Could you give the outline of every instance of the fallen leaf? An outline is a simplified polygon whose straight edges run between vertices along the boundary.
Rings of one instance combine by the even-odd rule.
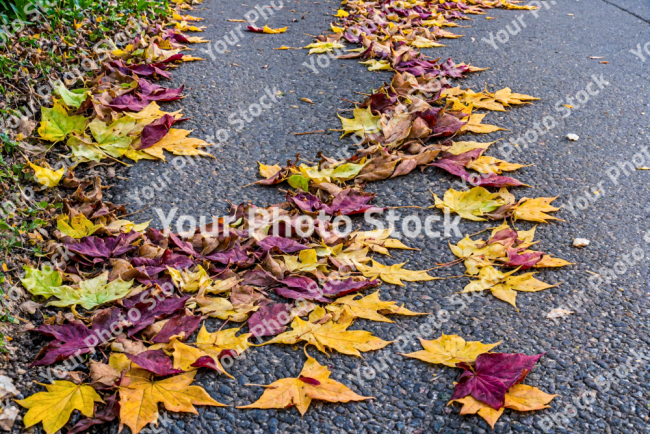
[[[25,399],[15,401],[23,407],[29,409],[23,420],[26,429],[42,421],[44,431],[48,434],[53,434],[60,430],[66,424],[74,410],[79,410],[85,417],[92,417],[94,412],[94,402],[103,402],[101,398],[93,388],[87,385],[78,385],[72,382],[55,380],[52,384],[45,385],[47,391],[37,393]]]
[[[501,343],[501,341],[493,344],[484,344],[478,341],[467,342],[462,338],[457,335],[447,335],[443,334],[437,339],[430,342],[420,338],[420,341],[424,350],[402,355],[435,364],[444,364],[445,366],[454,367],[459,363],[474,363],[477,357],[481,354],[486,353]]]

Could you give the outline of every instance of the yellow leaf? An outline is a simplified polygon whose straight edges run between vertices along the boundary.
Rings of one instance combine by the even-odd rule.
[[[513,276],[518,269],[504,274],[490,265],[481,269],[479,273],[479,280],[475,280],[466,285],[462,292],[472,292],[490,289],[494,296],[512,305],[516,308],[516,291],[531,292],[535,292],[554,287],[562,284],[551,285],[533,278],[534,272]]]
[[[359,232],[353,232],[349,237],[354,241],[348,248],[347,250],[355,250],[363,246],[369,247],[372,251],[383,254],[390,255],[387,249],[391,248],[413,250],[419,250],[419,249],[406,246],[400,241],[396,239],[388,238],[393,230],[391,227],[386,229],[378,229],[373,231]]]
[[[372,279],[379,277],[387,283],[403,286],[402,280],[413,282],[418,281],[429,281],[438,279],[427,274],[427,271],[417,271],[402,269],[405,263],[388,266],[379,263],[373,259],[372,262],[372,268],[362,264],[357,264],[357,269],[366,277]]]
[[[379,291],[359,299],[358,300],[359,294],[353,294],[336,299],[331,304],[326,306],[327,310],[333,312],[339,312],[343,309],[356,318],[362,318],[376,321],[393,323],[394,322],[382,314],[397,314],[413,316],[422,315],[428,315],[424,313],[413,312],[401,306],[399,306],[393,301],[381,301],[379,298]]]
[[[421,48],[443,47],[446,45],[438,43],[421,36],[417,36],[414,40],[410,42],[410,46],[411,45],[418,48]]]
[[[334,17],[345,18],[349,16],[349,13],[343,10],[344,9],[339,9],[335,15],[331,15]]]
[[[559,258],[555,258],[551,255],[545,254],[540,261],[535,264],[533,268],[559,267],[574,264]]]
[[[67,423],[73,410],[79,410],[85,417],[92,417],[94,412],[94,402],[104,403],[101,398],[92,387],[85,385],[78,385],[68,381],[59,381],[55,380],[53,384],[45,385],[47,392],[39,392],[23,400],[16,401],[19,405],[29,409],[24,418],[25,429],[42,421],[43,428],[47,434],[53,434],[60,430]]]
[[[462,126],[460,130],[462,132],[484,133],[488,133],[495,132],[501,130],[506,130],[506,129],[491,125],[483,124],[482,125],[482,121],[486,114],[472,114],[469,118],[468,123]]]
[[[514,220],[524,220],[543,223],[547,223],[547,220],[554,220],[565,221],[556,217],[545,214],[548,212],[554,212],[560,209],[549,204],[558,197],[549,198],[551,197],[542,197],[534,199],[522,198],[514,209],[513,214]]]
[[[291,324],[292,329],[277,336],[261,345],[277,343],[295,344],[301,341],[305,341],[315,346],[319,351],[326,352],[326,348],[350,355],[361,356],[360,352],[365,352],[380,349],[391,343],[374,336],[368,331],[348,331],[347,329],[352,323],[354,318],[345,311],[340,315],[337,322],[330,320],[322,324],[313,321],[325,318],[325,310],[318,306],[310,316],[310,322],[305,321],[298,317],[294,318]]]
[[[306,413],[313,399],[331,402],[342,402],[359,401],[373,398],[358,395],[346,386],[329,378],[331,373],[327,367],[321,365],[313,358],[308,356],[306,363],[297,378],[285,378],[277,381],[268,386],[260,398],[252,404],[236,408],[285,408],[293,404],[302,415]]]
[[[198,138],[190,138],[186,137],[192,132],[187,130],[171,128],[167,134],[161,140],[150,147],[141,151],[160,159],[165,160],[163,149],[175,155],[182,155],[193,156],[200,155],[215,158],[213,155],[199,149],[212,145]]]
[[[501,192],[495,193],[491,193],[482,187],[475,187],[470,190],[465,192],[452,189],[446,191],[442,200],[434,193],[435,207],[442,210],[448,207],[451,212],[455,212],[462,217],[469,220],[478,221],[485,221],[486,219],[481,216],[493,212],[502,206],[510,203],[511,198]]]
[[[271,28],[266,25],[262,28],[264,34],[276,34],[283,33],[287,31],[288,27],[285,27],[274,29]]]
[[[125,375],[119,389],[120,403],[120,432],[123,425],[128,426],[133,434],[138,434],[148,423],[157,423],[158,417],[158,403],[163,403],[167,411],[198,413],[194,405],[226,406],[211,398],[201,386],[190,386],[197,371],[188,372],[158,381],[152,380],[153,374],[139,368],[131,368]]]
[[[206,59],[202,58],[189,55],[183,55],[182,60],[183,62],[198,61],[202,61]]]
[[[432,341],[420,340],[424,350],[402,355],[418,359],[429,363],[438,364],[443,364],[450,367],[456,367],[456,364],[462,362],[469,363],[473,363],[480,354],[486,353],[501,343],[501,341],[493,344],[484,344],[478,341],[467,342],[462,338],[457,335],[446,335],[442,334],[438,339]]]
[[[493,428],[496,423],[505,410],[505,407],[501,407],[498,411],[483,402],[477,400],[470,395],[463,398],[450,401],[450,403],[458,403],[463,404],[460,413],[462,415],[473,414],[477,414],[480,416]]]
[[[480,148],[481,149],[486,149],[495,142],[482,143],[476,142],[466,141],[461,142],[452,142],[452,147],[446,151],[454,155],[459,155],[466,152],[476,149]]]
[[[274,166],[267,165],[261,164],[263,163],[258,162],[259,166],[259,171],[260,175],[266,179],[272,178],[274,176],[281,170],[281,168],[278,164],[272,165]]]
[[[28,161],[29,166],[34,170],[34,179],[40,184],[44,186],[49,188],[54,187],[58,185],[65,172],[65,167],[62,167],[61,169],[54,171],[50,169],[47,163],[44,164],[48,167],[41,167]]]
[[[470,395],[463,398],[450,401],[449,404],[456,403],[464,404],[460,411],[460,415],[477,414],[480,416],[493,428],[496,423],[506,408],[508,408],[519,411],[529,411],[538,410],[551,407],[547,404],[560,395],[553,395],[547,394],[534,387],[522,384],[517,384],[509,389],[505,395],[505,402],[504,406],[497,410],[482,402],[477,400]]]
[[[57,220],[57,229],[63,233],[63,234],[73,238],[78,239],[91,235],[104,226],[102,225],[96,225],[91,221],[87,219],[83,213],[80,213],[71,219],[66,215],[61,215]]]
[[[343,133],[342,137],[348,134],[357,133],[355,134],[363,135],[366,133],[372,133],[380,131],[380,122],[381,116],[375,116],[372,114],[370,106],[369,106],[364,109],[357,107],[353,110],[353,119],[344,118],[339,115],[338,116],[342,124]]]
[[[344,45],[338,42],[318,42],[307,45],[303,48],[310,49],[308,54],[310,55],[315,53],[320,54],[334,51],[334,49],[343,49]]]
[[[470,162],[466,167],[485,174],[492,173],[500,174],[504,171],[513,171],[523,167],[527,167],[531,165],[524,165],[512,163],[492,157],[486,156],[481,156],[478,158]]]
[[[370,60],[358,62],[361,64],[365,65],[369,65],[368,68],[369,71],[386,70],[392,70],[392,68],[390,62],[386,60],[384,60],[368,59]]]

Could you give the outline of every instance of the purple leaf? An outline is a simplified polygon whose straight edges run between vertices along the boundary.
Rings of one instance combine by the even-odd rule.
[[[248,256],[246,250],[237,244],[225,251],[214,253],[208,256],[205,256],[205,259],[215,262],[227,265],[230,264],[234,264],[241,267],[254,263],[254,258]]]
[[[180,298],[176,297],[171,297],[159,300],[152,297],[146,298],[142,301],[136,303],[130,308],[126,307],[131,311],[137,311],[139,318],[133,321],[133,326],[127,331],[127,336],[131,337],[142,330],[151,325],[157,320],[173,314],[184,308],[186,302],[190,296]],[[129,318],[133,318],[131,315]]]
[[[262,287],[266,287],[277,283],[275,277],[263,269],[258,265],[252,270],[247,271],[244,276],[243,285],[250,285]]]
[[[219,368],[219,366],[211,356],[206,355],[199,358],[190,366],[201,368],[207,368],[222,372],[223,372],[223,370]]]
[[[140,111],[149,105],[149,101],[137,95],[130,94],[126,94],[117,97],[112,100],[107,106],[115,110],[128,110],[136,112]]]
[[[184,85],[177,89],[166,88],[150,82],[142,77],[139,82],[141,93],[142,96],[149,101],[171,101],[181,99],[181,94],[184,88]]]
[[[504,247],[509,248],[516,244],[518,235],[517,232],[509,228],[503,229],[499,231],[492,236],[490,238],[487,242],[488,245],[498,243],[503,245]]]
[[[298,300],[302,299],[319,301],[321,302],[328,303],[331,301],[323,296],[322,291],[314,280],[303,276],[289,276],[280,282],[289,288],[279,287],[281,288],[274,288],[274,290],[277,294],[286,298],[294,299]]]
[[[542,259],[544,252],[535,251],[524,253],[520,253],[515,249],[511,248],[507,250],[508,261],[504,263],[504,266],[513,267],[521,267],[520,270],[526,270],[533,267],[537,263]]]
[[[475,175],[468,173],[464,167],[455,163],[449,159],[444,160],[439,160],[429,165],[441,168],[454,175],[458,176],[465,181],[474,186],[501,187],[515,187],[525,185],[512,177],[501,176],[491,173],[488,175]]]
[[[312,386],[317,386],[321,384],[321,382],[315,378],[307,377],[301,375],[300,377],[299,375],[299,380],[307,384],[314,385]]]
[[[375,193],[365,193],[365,192],[348,188],[339,193],[333,200],[330,206],[325,205],[323,208],[326,213],[331,215],[338,214],[346,215],[361,214],[367,212],[377,212],[382,211],[386,208],[375,207],[367,204],[375,197]]]
[[[56,340],[42,348],[34,361],[30,366],[48,365],[72,357],[94,352],[94,348],[112,337],[115,330],[119,329],[123,316],[119,308],[103,309],[94,317],[92,327],[88,328],[83,322],[77,320],[61,325],[43,325],[33,330],[55,339]]]
[[[457,366],[465,370],[458,381],[452,400],[462,398],[469,395],[497,410],[504,405],[506,392],[513,386],[521,382],[543,354],[528,356],[524,354],[490,353],[485,353],[478,356],[474,368],[465,363],[458,363]]]
[[[250,332],[254,337],[269,336],[273,336],[282,332],[286,329],[286,325],[291,321],[290,311],[292,305],[284,303],[268,303],[261,306],[248,320],[248,324]]]
[[[263,29],[259,28],[255,26],[247,26],[246,30],[250,32],[259,33],[263,33]]]
[[[289,238],[280,237],[276,236],[269,236],[257,242],[263,251],[268,251],[274,249],[279,251],[283,253],[292,253],[310,248],[303,245]]]
[[[182,119],[178,120],[166,113],[164,116],[154,121],[150,124],[144,127],[142,132],[141,143],[138,149],[142,150],[152,146],[166,136],[173,124],[187,119]]]
[[[324,284],[322,294],[328,297],[338,297],[357,291],[363,290],[370,287],[377,286],[381,283],[377,280],[367,280],[355,281],[353,277],[346,280],[329,280]]]
[[[151,350],[138,354],[139,355],[126,354],[129,359],[140,367],[157,375],[164,376],[182,373],[182,370],[174,369],[171,359],[161,350]]]
[[[155,343],[168,343],[171,337],[184,334],[184,340],[190,337],[198,327],[201,321],[201,315],[191,316],[187,315],[183,312],[179,312],[165,323],[161,330],[156,335],[151,341]]]

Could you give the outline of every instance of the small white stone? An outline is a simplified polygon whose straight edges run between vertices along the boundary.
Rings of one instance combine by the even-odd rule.
[[[567,135],[567,139],[571,141],[577,141],[579,138],[579,136],[571,133]]]
[[[590,241],[588,239],[584,238],[576,238],[575,240],[574,238],[573,245],[575,247],[584,247],[589,245],[590,243]]]
[[[561,318],[574,313],[575,312],[566,309],[560,308],[556,308],[552,310],[547,314],[546,318],[551,319]]]

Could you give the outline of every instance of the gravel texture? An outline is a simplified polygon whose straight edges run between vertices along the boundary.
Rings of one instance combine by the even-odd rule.
[[[469,281],[465,277],[381,288],[383,298],[401,302],[411,310],[436,313],[447,320],[427,330],[425,317],[400,317],[392,324],[359,320],[352,328],[368,330],[387,341],[412,333],[430,340],[442,332],[485,342],[502,341],[498,351],[546,354],[525,382],[559,396],[548,410],[531,413],[506,411],[495,427],[497,432],[576,432],[633,433],[650,431],[648,383],[650,293],[647,284],[649,173],[629,166],[650,166],[650,155],[641,152],[648,143],[650,78],[648,63],[628,51],[649,41],[647,8],[632,0],[548,1],[536,19],[531,12],[495,10],[464,23],[472,27],[450,29],[466,37],[443,42],[448,46],[426,53],[491,68],[462,81],[461,86],[493,91],[505,87],[542,98],[533,104],[486,116],[485,122],[509,129],[476,140],[504,139],[487,154],[502,158],[508,139],[521,136],[544,118],[552,115],[557,125],[526,149],[520,145],[508,160],[534,165],[520,170],[514,176],[535,188],[514,190],[518,197],[556,196],[564,208],[556,215],[566,221],[537,227],[538,248],[576,264],[561,269],[540,271],[538,279],[562,285],[537,293],[519,293],[517,310],[489,295],[466,300],[454,295]],[[318,150],[330,155],[350,149],[351,140],[339,140],[339,132],[296,136],[290,133],[339,128],[336,109],[353,107],[340,99],[357,100],[392,76],[368,71],[354,60],[332,60],[316,74],[310,70],[306,50],[272,50],[283,45],[299,48],[313,41],[309,35],[325,31],[339,3],[324,1],[291,2],[256,24],[290,28],[279,36],[244,33],[228,52],[211,58],[202,45],[193,46],[206,61],[187,64],[174,72],[173,85],[185,84],[188,97],[166,108],[184,108],[195,136],[209,138],[222,128],[230,136],[213,153],[217,159],[202,158],[178,171],[169,163],[142,162],[120,173],[126,177],[111,190],[114,203],[129,202],[130,212],[150,206],[137,217],[161,228],[161,217],[177,207],[177,214],[198,217],[224,214],[230,202],[252,201],[261,206],[280,202],[283,194],[273,187],[243,186],[257,180],[256,161],[267,163],[283,162],[300,152],[305,160],[316,161]],[[376,400],[346,404],[314,403],[303,419],[296,410],[240,410],[232,408],[199,408],[199,416],[172,413],[158,428],[165,433],[339,433],[403,432],[482,433],[491,429],[479,416],[460,416],[458,409],[446,406],[460,372],[396,355],[421,349],[412,337],[360,358],[333,353],[330,358],[310,347],[310,353],[331,369],[333,378]],[[217,401],[237,405],[252,403],[262,392],[246,383],[267,384],[299,373],[305,358],[301,347],[275,345],[249,349],[229,370],[236,380],[201,371],[196,379]],[[423,218],[434,214],[430,190],[441,196],[452,184],[453,178],[432,169],[368,186],[381,206],[420,205],[424,210],[401,209],[403,217],[414,211]],[[396,252],[387,262],[409,262],[410,269],[425,269],[455,259],[446,244],[460,239],[455,233],[450,239],[421,236],[403,241],[422,250]],[[240,25],[226,19],[242,19],[252,6],[220,0],[207,0],[195,15],[205,17],[206,39],[221,40]],[[228,116],[257,102],[267,89],[284,92],[276,104],[236,132]],[[527,26],[496,49],[483,39],[509,26],[521,14]],[[609,82],[584,104],[565,99],[586,88],[595,75]],[[489,224],[463,221],[458,226],[463,235],[484,230]],[[545,316],[556,307],[567,307],[576,313],[553,322]],[[605,274],[610,270],[614,278],[595,287],[587,281],[594,273]],[[436,276],[461,275],[463,266],[433,270]],[[571,246],[574,238],[588,238],[592,244],[580,249]],[[564,104],[575,106],[566,118],[556,109]],[[581,137],[575,142],[565,139],[570,132]],[[517,221],[517,228],[528,229],[533,225]],[[618,169],[621,173],[615,183],[609,176]],[[115,425],[100,432],[118,432]],[[300,101],[309,97],[315,105]],[[169,181],[158,179],[165,172]]]

